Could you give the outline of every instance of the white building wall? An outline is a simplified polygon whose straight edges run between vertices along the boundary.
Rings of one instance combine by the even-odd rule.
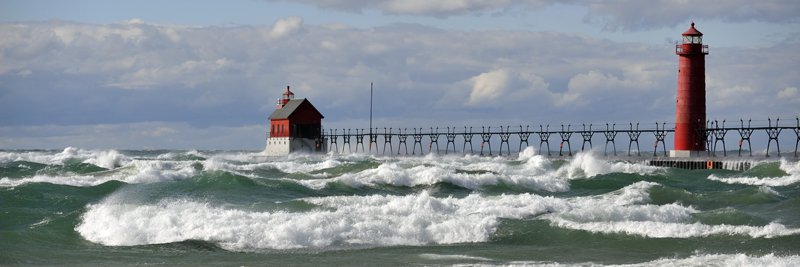
[[[288,155],[290,152],[290,146],[291,142],[289,137],[271,137],[267,139],[266,148],[264,153],[268,156],[279,156]]]
[[[266,156],[284,156],[294,152],[299,152],[312,153],[316,151],[316,141],[313,139],[285,137],[271,137],[267,139],[266,148],[264,152]],[[327,150],[325,146],[327,142],[322,142],[320,151],[326,152]]]

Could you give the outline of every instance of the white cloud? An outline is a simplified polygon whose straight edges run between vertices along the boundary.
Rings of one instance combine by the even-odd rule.
[[[778,23],[796,23],[800,21],[797,15],[800,10],[800,6],[793,0],[750,1],[746,0],[715,0],[703,1],[701,5],[694,1],[685,1],[663,0],[651,1],[616,0],[603,2],[587,1],[579,1],[587,5],[590,11],[585,20],[590,21],[598,21],[610,29],[639,30],[674,26],[689,20],[719,20],[727,22],[737,22],[758,21]]]
[[[23,70],[19,72],[16,74],[23,77],[26,77],[32,74],[32,71],[30,70]]]
[[[505,7],[514,4],[514,1],[506,0],[449,0],[437,1],[415,0],[388,0],[378,4],[377,7],[389,13],[394,14],[429,15],[440,17],[457,14],[467,14],[495,9]]]
[[[288,16],[290,17],[278,19],[273,25],[270,32],[270,36],[274,38],[280,38],[298,32],[302,26],[303,20],[301,17],[295,16]]]
[[[798,102],[800,102],[800,89],[799,91],[797,87],[789,87],[784,90],[778,92],[777,97],[780,100]]]
[[[506,89],[509,85],[510,74],[508,68],[499,70],[483,73],[470,79],[470,83],[474,84],[467,103],[469,105],[490,105],[495,98],[502,96],[504,96]]]
[[[214,79],[220,70],[234,63],[226,58],[222,58],[212,62],[206,61],[186,61],[179,65],[166,68],[157,67],[140,69],[135,72],[122,74],[118,79],[105,85],[129,89],[147,89],[156,85],[165,85],[170,84],[176,81],[182,84],[187,88],[193,88],[198,84],[208,82]]]
[[[652,90],[657,87],[657,83],[651,80],[639,79],[635,80],[629,79],[622,79],[610,74],[605,74],[596,70],[592,70],[587,73],[578,74],[570,79],[567,92],[562,95],[556,102],[556,106],[564,106],[583,107],[591,105],[613,106],[617,107],[631,104],[644,96],[652,96]]]
[[[491,107],[500,108],[511,103],[523,101],[531,101],[536,98],[545,99],[545,104],[552,94],[548,89],[549,85],[541,77],[528,73],[520,73],[511,69],[505,68],[482,73],[467,80],[467,84],[472,85],[468,100],[465,105],[479,107]]]
[[[636,0],[609,0],[605,1],[581,0],[558,1],[554,0],[445,0],[439,1],[411,0],[266,0],[270,2],[283,1],[305,3],[315,5],[320,8],[359,13],[369,9],[379,10],[388,14],[425,16],[441,18],[463,15],[476,15],[520,6],[526,9],[535,9],[558,4],[572,5],[587,8],[588,12],[584,20],[590,23],[598,23],[607,29],[622,29],[631,31],[675,26],[690,20],[720,20],[728,22],[736,22],[759,21],[777,23],[799,23],[800,19],[797,15],[800,11],[800,6],[793,0],[771,0],[765,1],[733,0],[707,0],[699,4],[693,1],[673,0],[640,1]]]
[[[444,17],[452,15],[462,15],[491,10],[505,7],[523,2],[539,2],[537,1],[493,0],[448,0],[436,1],[414,0],[381,0],[375,1],[353,0],[293,0],[293,2],[312,4],[324,9],[329,9],[349,12],[360,13],[367,9],[377,9],[389,14],[405,14],[425,16]],[[270,2],[285,1],[283,0],[266,0]]]
[[[0,147],[7,149],[25,149],[29,148],[62,149],[69,146],[91,149],[161,149],[165,148],[178,149],[194,149],[259,150],[264,149],[267,127],[262,125],[251,125],[232,127],[217,126],[205,128],[193,127],[185,123],[163,122],[141,122],[137,123],[103,124],[93,125],[71,125],[67,126],[53,125],[10,127],[6,126],[0,127]]]
[[[385,127],[429,127],[439,123],[454,125],[522,124],[673,120],[678,58],[670,47],[623,43],[564,33],[491,30],[457,31],[407,24],[362,29],[341,25],[304,25],[301,17],[288,17],[266,26],[202,27],[151,24],[138,21],[95,25],[54,21],[19,24],[0,24],[0,114],[19,114],[0,117],[3,127],[32,127],[36,125],[129,125],[159,121],[154,127],[130,129],[136,133],[157,133],[160,126],[178,131],[134,138],[137,148],[149,144],[171,146],[163,138],[177,134],[186,139],[198,138],[210,127],[240,127],[266,124],[275,102],[288,84],[298,97],[307,97],[325,116],[325,128],[349,126],[369,116],[369,82],[375,82],[375,120],[395,124]],[[772,46],[719,48],[707,57],[709,117],[737,117],[797,116],[797,86],[800,82],[800,44],[787,43]],[[27,136],[27,144],[55,144],[59,142],[80,142],[78,137],[42,140]],[[15,128],[0,134],[5,141],[0,147],[11,147],[10,133],[31,131]],[[765,108],[749,109],[754,103],[763,103]]]
[[[156,137],[166,134],[171,134],[179,132],[174,129],[167,127],[158,127],[158,128],[152,131],[146,131],[148,130],[142,131],[143,136],[144,135]]]

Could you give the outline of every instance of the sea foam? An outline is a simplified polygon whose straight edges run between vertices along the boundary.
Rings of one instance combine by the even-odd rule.
[[[776,222],[763,226],[707,225],[691,221],[691,214],[699,212],[693,208],[674,204],[658,205],[648,204],[647,190],[658,184],[648,182],[639,182],[613,192],[596,196],[565,198],[544,197],[529,193],[513,195],[487,196],[475,193],[462,198],[432,196],[426,191],[405,196],[382,195],[313,197],[296,200],[313,204],[318,208],[303,212],[281,211],[274,212],[249,210],[243,207],[216,205],[197,199],[181,198],[166,198],[150,204],[115,193],[97,204],[90,204],[75,230],[87,240],[105,245],[122,246],[178,242],[188,240],[202,240],[217,243],[229,250],[326,248],[359,245],[374,246],[421,245],[487,242],[500,225],[500,218],[523,220],[532,219],[549,220],[553,226],[599,233],[628,234],[659,238],[667,237],[683,238],[723,234],[728,235],[744,235],[756,238],[798,234],[800,230],[788,228]]]
[[[440,155],[430,154],[424,157],[370,158],[381,163],[378,167],[357,172],[343,174],[337,177],[329,177],[325,175],[315,175],[321,179],[309,180],[290,180],[317,190],[324,188],[328,183],[342,183],[352,187],[387,185],[411,187],[445,182],[469,189],[479,190],[486,186],[493,186],[502,183],[507,185],[520,186],[536,190],[555,192],[569,191],[569,180],[590,178],[600,175],[612,173],[633,173],[643,175],[651,174],[663,168],[623,162],[612,162],[599,158],[595,152],[579,153],[567,163],[558,168],[554,168],[551,159],[537,154],[533,147],[528,147],[515,158],[503,157],[484,157],[473,155]],[[294,162],[285,162],[287,166],[279,169],[290,171],[305,171]],[[351,153],[348,157],[354,157]]]
[[[111,172],[105,172],[86,174],[79,174],[60,176],[36,175],[32,177],[16,179],[4,178],[0,179],[0,187],[13,187],[31,183],[46,183],[75,186],[84,187],[96,186],[113,180],[120,181],[131,184],[150,183],[181,180],[193,177],[198,171],[189,164],[177,164],[173,167],[162,167],[165,165],[173,165],[173,163],[167,162],[143,162],[135,161],[130,167],[118,169]]]
[[[76,231],[87,240],[105,245],[122,246],[165,243],[189,240],[203,240],[217,243],[228,249],[235,250],[262,249],[284,249],[358,245],[380,246],[446,244],[472,242],[485,242],[500,224],[498,218],[524,218],[556,210],[569,209],[565,200],[528,194],[485,197],[475,194],[462,198],[438,198],[430,196],[427,192],[412,195],[400,196],[343,196],[302,199],[321,208],[305,212],[274,212],[252,211],[212,205],[201,201],[189,199],[165,199],[153,204],[136,204],[124,198],[110,197],[100,203],[89,205]]]
[[[781,158],[780,163],[780,169],[787,173],[787,175],[779,177],[728,177],[726,178],[718,176],[714,174],[709,175],[708,179],[711,180],[732,184],[762,185],[765,186],[788,186],[800,182],[800,161],[791,162]]]
[[[778,236],[794,235],[800,233],[800,229],[789,228],[775,221],[764,226],[732,225],[708,225],[697,222],[692,222],[692,214],[700,212],[692,207],[686,207],[675,203],[662,205],[647,204],[650,200],[647,191],[658,184],[650,182],[638,182],[614,192],[596,196],[571,198],[569,202],[571,209],[544,215],[541,217],[550,221],[554,226],[597,233],[636,235],[655,238],[678,238],[701,237],[713,235],[743,235],[755,238],[770,238]]]
[[[502,266],[513,267],[520,266],[543,267],[572,267],[597,266],[620,267],[688,267],[696,266],[698,267],[715,266],[742,267],[761,266],[783,267],[798,266],[800,263],[800,255],[795,255],[781,256],[770,254],[761,256],[755,255],[741,254],[708,254],[696,255],[686,258],[663,258],[647,262],[617,265],[616,264],[606,265],[591,262],[579,263],[563,263],[541,262],[519,262],[521,261],[507,263],[457,264],[453,266]]]
[[[541,156],[523,157],[522,164],[512,164],[512,160],[502,157],[488,158],[470,155],[444,156],[429,155],[421,157],[375,158],[382,163],[375,168],[352,173],[346,173],[336,177],[311,180],[291,180],[314,189],[321,189],[330,183],[339,182],[354,187],[386,185],[413,187],[423,185],[431,185],[444,182],[470,189],[478,190],[487,185],[496,185],[503,183],[510,185],[523,186],[531,189],[557,192],[569,190],[568,181],[552,175],[553,169],[550,161]]]

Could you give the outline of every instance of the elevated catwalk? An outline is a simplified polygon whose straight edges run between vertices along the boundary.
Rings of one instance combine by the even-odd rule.
[[[637,124],[629,123],[627,129],[619,129],[612,125],[606,124],[604,129],[592,129],[592,125],[584,126],[579,130],[571,129],[571,125],[562,126],[557,130],[550,130],[549,126],[540,126],[538,130],[520,126],[513,130],[511,126],[499,127],[481,127],[475,130],[471,127],[445,127],[446,132],[440,132],[439,128],[430,127],[430,132],[423,128],[404,128],[396,130],[389,128],[375,128],[370,131],[363,129],[344,129],[340,132],[336,129],[323,130],[319,141],[326,143],[327,152],[350,153],[370,153],[384,155],[425,155],[424,144],[429,146],[427,153],[442,153],[439,142],[446,142],[443,154],[454,153],[484,155],[512,155],[511,144],[513,142],[517,151],[522,151],[524,147],[535,146],[541,155],[560,157],[568,157],[573,155],[571,144],[573,137],[582,141],[580,151],[591,149],[593,141],[604,141],[604,156],[621,160],[639,162],[649,165],[687,169],[713,169],[746,170],[751,168],[755,162],[780,158],[795,160],[798,158],[798,144],[800,144],[800,118],[795,118],[793,125],[779,125],[779,120],[768,119],[766,125],[754,126],[741,120],[738,127],[726,127],[724,122],[708,121],[706,127],[697,131],[706,141],[704,151],[700,151],[693,157],[668,157],[665,139],[675,129],[666,129],[666,123],[654,123],[655,128],[643,129]],[[754,133],[763,131],[767,140],[766,155],[759,157],[753,157],[750,140]],[[797,137],[793,154],[781,154],[778,136],[783,131],[793,132]],[[639,144],[640,137],[650,139],[646,136],[652,137],[653,151],[652,155],[642,155]],[[732,141],[739,141],[737,155],[728,155],[725,140]],[[628,142],[627,155],[618,157],[616,141]],[[551,136],[557,136],[558,154],[551,150],[550,141]],[[726,134],[730,131],[739,133],[739,138]],[[499,144],[499,149],[493,150],[492,143]],[[770,152],[770,146],[775,146],[777,151]],[[618,133],[623,133],[622,140],[617,139]],[[718,144],[722,146],[720,152],[716,152]],[[459,152],[457,144],[463,147]],[[365,150],[365,142],[370,148]],[[528,141],[534,135],[534,140]],[[408,148],[410,142],[412,149]]]

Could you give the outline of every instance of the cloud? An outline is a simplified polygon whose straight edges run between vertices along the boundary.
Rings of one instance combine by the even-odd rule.
[[[585,5],[590,9],[584,21],[598,23],[609,29],[615,30],[620,29],[631,31],[653,29],[675,26],[690,20],[717,20],[727,22],[739,22],[758,21],[774,23],[799,23],[800,19],[797,15],[800,11],[800,5],[796,1],[784,0],[760,1],[756,2],[744,0],[714,0],[698,2],[692,1],[659,0],[655,1],[614,0],[610,1],[578,1],[578,5]]]
[[[509,6],[515,3],[514,1],[506,0],[451,0],[437,1],[415,0],[388,0],[378,4],[377,7],[391,14],[428,15],[438,17],[445,17],[449,15],[460,15],[469,14],[486,11]]]
[[[197,84],[209,82],[214,79],[214,76],[223,71],[222,69],[234,63],[226,58],[222,58],[211,62],[203,60],[199,61],[189,60],[178,65],[165,68],[159,67],[142,68],[132,72],[124,73],[117,78],[106,84],[108,86],[129,89],[147,89],[153,86],[169,84],[177,81],[187,88],[194,88]],[[112,64],[117,64],[117,62],[112,62]]]
[[[23,77],[26,77],[32,74],[32,71],[28,70],[23,70],[16,74]]]
[[[791,117],[800,115],[799,109],[789,107],[796,104],[791,97],[783,98],[775,96],[791,93],[791,88],[800,83],[800,70],[797,62],[800,58],[800,51],[791,51],[800,48],[798,44],[788,44],[759,47],[741,47],[726,49],[717,49],[715,53],[706,56],[706,73],[707,109],[710,117],[725,118],[723,117],[761,118],[770,116]]]
[[[300,17],[288,17],[263,26],[205,27],[152,24],[136,20],[104,24],[89,24],[55,21],[0,25],[0,114],[15,114],[0,117],[2,148],[11,147],[15,140],[38,147],[68,146],[86,136],[108,137],[102,144],[113,144],[120,132],[142,135],[131,139],[131,146],[183,147],[198,143],[170,143],[166,140],[208,138],[228,143],[237,141],[219,136],[236,129],[258,131],[274,108],[275,101],[289,84],[297,97],[306,97],[325,115],[325,128],[355,127],[368,120],[371,81],[375,86],[374,114],[379,127],[424,127],[452,125],[542,124],[673,120],[678,58],[670,46],[612,42],[569,33],[490,30],[459,31],[438,29],[414,24],[399,24],[370,28],[357,28],[339,24],[306,26]],[[783,43],[770,46],[717,48],[706,60],[709,117],[792,117],[798,115],[796,87],[800,82],[800,43]],[[97,125],[117,125],[117,132],[103,130],[100,135],[83,133],[68,137],[26,137],[17,133],[68,130],[72,131]],[[750,88],[745,98],[729,91],[737,88]],[[254,136],[260,149],[263,131]]]
[[[474,84],[467,103],[469,105],[473,105],[486,104],[490,103],[497,98],[505,95],[506,90],[509,85],[510,75],[510,71],[506,69],[505,69],[483,73],[477,76],[470,78],[470,83]]]
[[[718,20],[726,22],[739,22],[758,21],[774,23],[800,23],[800,4],[793,0],[750,1],[746,0],[711,0],[699,2],[684,0],[664,0],[648,1],[626,0],[572,0],[566,1],[544,0],[446,0],[442,1],[408,0],[379,0],[375,1],[353,0],[266,0],[270,2],[284,1],[310,4],[325,9],[358,13],[368,9],[379,10],[386,14],[423,16],[441,18],[466,15],[480,15],[488,13],[501,14],[494,11],[518,7],[529,10],[538,10],[558,4],[585,7],[588,11],[584,19],[586,23],[596,23],[609,30],[619,30],[634,31],[676,26],[691,20]]]
[[[789,87],[784,90],[778,92],[777,97],[780,100],[788,100],[794,102],[800,102],[800,89],[799,91],[797,87]]]
[[[161,136],[165,134],[173,134],[178,132],[177,130],[167,127],[157,127],[157,129],[150,131],[144,130],[146,131],[142,131],[142,134],[144,135],[155,136],[153,137]]]
[[[257,150],[264,149],[267,127],[262,125],[246,125],[234,127],[217,126],[205,128],[196,128],[185,123],[163,122],[141,122],[139,123],[127,123],[65,126],[53,125],[11,127],[5,126],[0,127],[0,147],[7,149],[26,149],[30,148],[61,149],[70,146],[88,149],[161,149],[165,148],[182,149],[196,149]]]
[[[274,38],[278,38],[293,34],[299,31],[302,25],[303,21],[302,17],[294,16],[288,16],[290,17],[278,19],[273,25],[270,32],[270,36]]]
[[[511,69],[506,68],[482,73],[467,80],[466,83],[472,85],[472,89],[469,94],[469,98],[465,105],[470,106],[481,106],[485,107],[494,106],[498,108],[508,107],[509,103],[524,101],[532,101],[537,98],[542,99],[549,99],[552,94],[548,89],[549,85],[544,81],[542,77],[527,73],[520,73]]]
[[[651,90],[658,87],[656,82],[649,80],[639,79],[635,80],[629,79],[621,79],[613,75],[607,75],[596,70],[592,70],[587,73],[578,74],[569,80],[568,89],[556,102],[557,106],[585,107],[591,105],[598,106],[613,106],[617,108],[623,105],[632,105],[637,99],[646,98],[642,96],[652,96]]]
[[[375,1],[353,0],[296,0],[290,2],[296,2],[315,5],[323,9],[327,9],[347,12],[360,13],[367,9],[375,9],[380,10],[388,14],[406,14],[423,16],[444,17],[455,15],[463,15],[506,7],[522,1],[506,0],[452,0],[436,1],[414,0],[383,0]],[[284,0],[266,0],[269,2],[276,2]]]

